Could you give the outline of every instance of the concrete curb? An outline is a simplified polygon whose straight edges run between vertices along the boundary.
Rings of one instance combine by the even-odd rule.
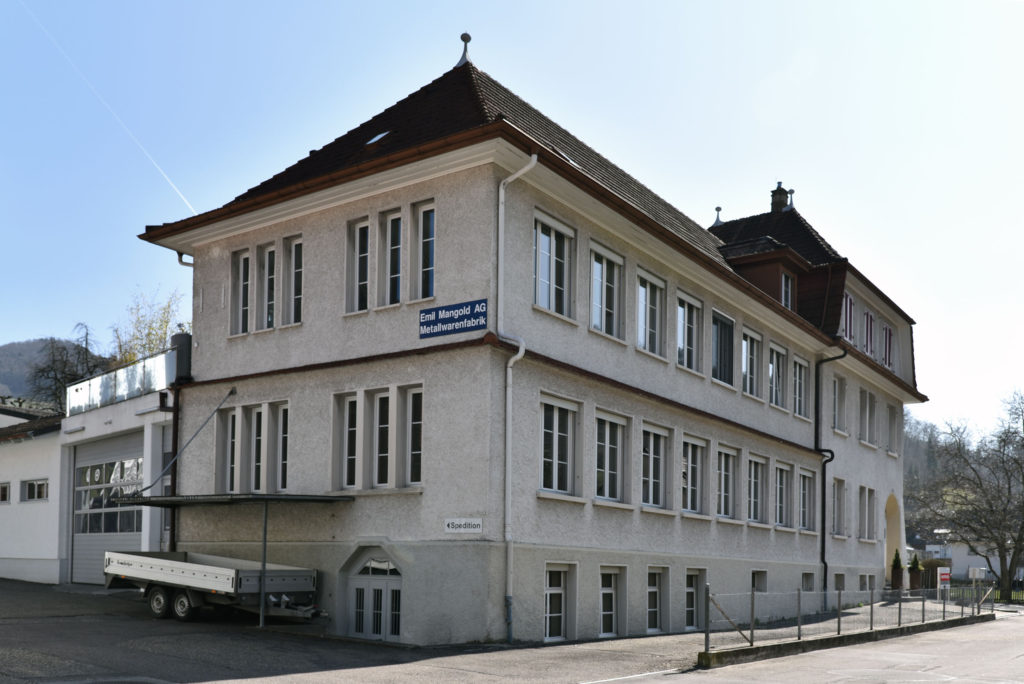
[[[890,638],[996,620],[993,613],[980,615],[953,618],[942,621],[931,622],[838,635],[818,637],[797,641],[791,641],[707,652],[698,653],[697,667],[707,669],[830,648],[877,641]]]

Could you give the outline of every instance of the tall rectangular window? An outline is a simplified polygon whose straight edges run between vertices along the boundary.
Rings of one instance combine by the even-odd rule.
[[[567,635],[566,585],[567,571],[553,566],[548,566],[545,574],[546,578],[545,589],[545,641],[551,641],[564,640]]]
[[[863,331],[862,348],[867,355],[874,356],[875,352],[874,325],[874,315],[869,311],[865,311],[863,315]]]
[[[700,362],[702,310],[700,302],[682,293],[678,293],[677,300],[677,363],[687,369],[700,372]]]
[[[858,537],[861,539],[873,540],[876,538],[875,527],[875,490],[864,486],[859,487],[858,514]]]
[[[846,379],[838,375],[833,377],[832,410],[832,429],[842,432],[847,431],[846,410]]]
[[[417,389],[409,392],[407,399],[408,407],[408,430],[407,434],[408,446],[408,483],[413,484],[419,484],[422,480],[422,440],[423,418],[423,390]]]
[[[851,342],[854,342],[856,337],[855,332],[855,325],[854,320],[855,306],[853,297],[848,293],[844,293],[843,306],[841,329],[841,335]]]
[[[396,212],[383,217],[382,222],[380,243],[382,251],[380,257],[381,277],[380,306],[391,305],[399,303],[401,299],[401,259],[402,225],[401,215]]]
[[[265,491],[265,485],[263,431],[263,413],[261,409],[253,409],[251,416],[250,455],[252,482],[252,491]]]
[[[785,385],[786,351],[782,348],[771,345],[769,349],[769,363],[768,370],[769,392],[769,400],[772,405],[782,408],[786,407],[785,392]]]
[[[571,286],[574,244],[574,231],[550,219],[536,219],[534,230],[534,266],[535,304],[560,315],[571,316]]]
[[[846,513],[846,484],[845,480],[838,478],[834,478],[832,485],[832,534],[839,536],[846,536],[847,532]]]
[[[685,627],[687,631],[695,630],[700,627],[700,598],[703,587],[701,580],[701,571],[687,571],[686,575],[685,590]]]
[[[0,482],[0,503],[10,503],[10,482]]]
[[[780,465],[775,468],[776,474],[776,479],[775,524],[784,527],[792,527],[792,508],[792,471],[790,467]]]
[[[767,518],[765,514],[766,502],[766,490],[767,484],[766,475],[767,465],[764,461],[752,457],[748,460],[747,495],[747,508],[748,520],[756,522],[766,522]]]
[[[724,450],[718,450],[718,467],[717,471],[718,477],[717,506],[716,512],[719,516],[728,517],[734,517],[734,489],[735,467],[736,453]]]
[[[374,432],[373,455],[374,486],[386,486],[389,482],[389,469],[390,453],[389,449],[390,433],[390,398],[387,393],[377,395],[374,399]]]
[[[664,296],[665,286],[664,281],[643,271],[639,271],[637,282],[637,348],[656,354],[660,354],[662,345],[662,314],[664,307]]]
[[[665,571],[662,569],[649,569],[647,575],[647,629],[648,633],[654,633],[663,631],[662,608],[664,577]]]
[[[796,415],[804,417],[809,417],[808,398],[808,364],[801,359],[794,358],[793,365],[793,410]]]
[[[347,308],[348,312],[367,311],[369,302],[369,225],[366,220],[349,226],[347,268]]]
[[[542,489],[564,493],[571,493],[573,484],[574,433],[575,411],[566,406],[549,403],[542,403]]]
[[[435,210],[432,205],[418,207],[418,237],[417,241],[418,253],[418,297],[422,299],[433,297],[435,293],[436,251],[436,239]]]
[[[622,457],[621,452],[625,430],[625,424],[616,419],[598,416],[596,423],[596,497],[614,500],[621,500],[621,485]]]
[[[663,475],[665,451],[665,444],[667,440],[667,433],[660,430],[645,428],[642,433],[642,503],[654,506],[664,506],[664,479]]]
[[[229,492],[238,492],[237,465],[237,413],[233,410],[227,415],[227,425],[225,449],[225,489]]]
[[[259,313],[260,319],[258,327],[262,329],[269,329],[275,326],[275,297],[276,275],[276,249],[271,245],[259,247],[259,271],[260,275],[259,284]]]
[[[600,574],[600,631],[599,636],[605,637],[617,635],[618,629],[617,611],[618,595],[618,582],[619,576],[617,572],[603,571]]]
[[[704,444],[688,439],[683,442],[683,451],[681,481],[682,485],[682,509],[688,511],[698,513],[703,511],[703,493],[704,487],[703,476],[706,448]]]
[[[283,298],[284,320],[286,324],[302,323],[303,276],[303,244],[298,236],[284,240],[284,251],[286,262],[284,269],[284,276],[285,280]]]
[[[891,370],[895,368],[894,347],[894,334],[893,329],[888,323],[883,323],[881,330],[881,363],[887,368]]]
[[[733,385],[733,360],[734,330],[733,321],[714,311],[712,317],[712,377],[729,385]]]
[[[341,428],[342,452],[341,456],[342,478],[342,486],[348,488],[355,487],[357,483],[358,441],[358,405],[356,396],[349,396],[342,399],[342,423]]]
[[[899,430],[900,420],[899,411],[896,406],[889,404],[887,406],[887,452],[894,454],[899,452],[899,441],[900,428]]]
[[[249,332],[250,284],[250,259],[248,251],[243,250],[232,254],[232,311],[231,334],[243,334]]]
[[[814,530],[814,474],[806,472],[801,472],[799,476],[799,525],[801,529],[810,530]]]
[[[288,480],[289,456],[288,449],[289,427],[289,410],[287,406],[282,406],[278,408],[277,425],[277,458],[278,472],[277,474],[279,490],[287,490],[288,486]]]
[[[781,274],[780,295],[780,301],[786,308],[792,310],[794,309],[793,296],[793,289],[794,278],[788,273],[784,272]]]
[[[876,398],[874,394],[862,388],[860,391],[860,413],[859,438],[862,441],[873,445],[877,445],[876,405]]]
[[[744,330],[742,337],[742,386],[743,392],[756,397],[760,396],[761,374],[761,337],[755,333]]]
[[[591,328],[615,337],[620,337],[620,295],[623,260],[620,256],[592,243],[591,284]]]

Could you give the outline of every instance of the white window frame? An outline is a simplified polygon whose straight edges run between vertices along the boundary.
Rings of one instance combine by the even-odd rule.
[[[669,433],[666,429],[647,424],[643,424],[641,439],[642,478],[641,482],[642,496],[642,502],[645,506],[666,507],[666,467],[668,462],[669,446]]]
[[[533,256],[534,266],[534,304],[555,314],[571,318],[573,314],[573,280],[575,257],[575,231],[553,218],[537,213],[534,220]],[[563,256],[560,263],[558,257],[558,241],[561,240]],[[542,248],[544,238],[550,242],[547,254]],[[562,280],[561,290],[555,285],[558,277]],[[543,276],[545,271],[548,276],[546,281]]]
[[[360,486],[361,461],[360,457],[362,432],[360,428],[363,410],[357,394],[352,393],[343,395],[339,399],[339,407],[340,411],[339,422],[340,435],[339,464],[339,484],[341,489],[356,488]]]
[[[10,504],[10,482],[0,482],[0,504]]]
[[[788,464],[776,463],[775,470],[775,522],[777,526],[789,528],[793,527],[792,516],[793,467]]]
[[[223,490],[227,493],[236,493],[240,491],[239,470],[239,462],[240,458],[239,447],[240,436],[239,429],[239,415],[237,409],[232,408],[224,411],[223,433],[221,446],[223,470]]]
[[[274,407],[275,413],[275,424],[276,442],[275,446],[276,456],[276,487],[278,491],[288,491],[289,442],[290,413],[288,403],[282,403]]]
[[[389,487],[392,483],[393,462],[391,457],[392,439],[392,398],[389,392],[385,391],[372,394],[373,427],[371,456],[372,460],[372,487],[377,488]]]
[[[793,411],[795,415],[806,418],[809,417],[808,395],[809,391],[809,366],[808,362],[799,357],[794,356],[792,365],[793,369]]]
[[[232,309],[230,329],[231,334],[245,334],[249,332],[250,326],[249,322],[252,299],[252,272],[250,254],[248,249],[244,249],[233,252],[231,257],[232,281]]]
[[[677,291],[677,364],[694,372],[701,372],[700,358],[702,343],[702,315],[703,307],[700,301],[681,291]]]
[[[858,538],[865,540],[876,540],[876,514],[875,510],[876,502],[876,493],[874,489],[862,485],[859,487],[858,496]]]
[[[550,563],[545,565],[544,588],[544,642],[564,641],[569,638],[570,631],[569,626],[571,593],[569,585],[570,577],[570,565],[557,563]],[[553,618],[558,618],[560,630],[554,631],[552,622]],[[558,607],[553,606],[556,595],[558,599]],[[557,584],[551,581],[557,579]]]
[[[666,288],[664,280],[638,267],[637,272],[637,307],[636,311],[637,327],[636,347],[656,355],[661,355],[664,333],[664,301]]]
[[[267,492],[267,458],[266,431],[267,426],[262,406],[255,406],[245,409],[248,413],[249,445],[248,457],[249,465],[250,491],[255,492]]]
[[[847,515],[847,485],[845,479],[839,478],[833,478],[832,489],[832,535],[837,536],[844,537],[848,536]]]
[[[847,418],[846,414],[847,394],[847,383],[845,377],[838,375],[834,375],[832,384],[833,388],[833,397],[832,424],[833,430],[847,434]]]
[[[400,304],[402,299],[402,265],[403,219],[401,211],[393,210],[380,215],[379,243],[380,247],[379,266],[380,280],[378,305],[382,307]]]
[[[370,303],[370,281],[369,277],[370,257],[370,227],[368,219],[362,219],[352,223],[349,227],[348,234],[347,271],[347,311],[351,313],[368,311]]]
[[[716,494],[716,514],[720,517],[735,518],[736,505],[735,498],[736,466],[738,459],[738,451],[727,447],[719,446],[717,453],[716,479],[717,483]]]
[[[769,401],[771,405],[779,408],[786,409],[786,397],[785,393],[786,383],[786,371],[788,352],[784,347],[770,343],[769,348],[768,374],[769,390]]]
[[[815,529],[814,524],[814,518],[815,508],[814,504],[815,494],[815,475],[813,472],[801,469],[798,474],[798,502],[799,506],[798,515],[798,524],[800,529],[811,531]]]
[[[48,478],[34,478],[36,479],[22,480],[20,483],[20,502],[45,501],[49,500],[49,485]]]
[[[881,328],[881,356],[880,360],[883,366],[891,370],[895,370],[894,343],[895,336],[894,329],[888,322],[883,321]]]
[[[875,353],[875,340],[874,336],[875,320],[873,312],[869,310],[865,309],[863,316],[863,331],[862,350],[868,355],[873,357]]]
[[[619,636],[620,610],[620,583],[620,568],[602,566],[599,570],[599,637],[604,638]],[[611,629],[606,629],[606,617],[611,619]]]
[[[735,375],[734,371],[735,335],[735,320],[725,314],[713,309],[712,314],[712,356],[711,369],[712,379],[733,387]],[[723,326],[728,327],[728,336],[723,336]]]
[[[666,604],[668,568],[649,565],[647,569],[647,580],[646,629],[646,633],[651,634],[664,633],[667,629],[665,619],[668,615]]]
[[[860,388],[860,414],[859,437],[860,441],[868,445],[877,446],[878,442],[877,429],[877,417],[876,413],[877,399],[874,393],[864,388]]]
[[[303,278],[304,273],[303,250],[303,244],[301,236],[292,236],[285,239],[283,244],[286,261],[283,271],[285,275],[285,281],[283,285],[284,292],[282,297],[285,303],[283,321],[287,325],[302,323]]]
[[[841,334],[852,343],[855,343],[856,339],[854,320],[855,312],[855,301],[852,295],[848,292],[844,292],[843,302],[842,323],[842,329]]]
[[[896,406],[892,404],[887,404],[887,452],[891,454],[898,454],[900,450],[899,439],[900,431],[900,412]]]
[[[786,309],[794,310],[793,303],[793,298],[795,278],[789,273],[784,270],[781,274],[780,291],[780,301]]]
[[[541,477],[539,486],[542,490],[571,495],[575,493],[576,461],[576,445],[577,419],[579,412],[579,406],[544,394],[541,399],[540,432]],[[546,428],[546,410],[549,406],[552,410],[552,448],[550,460],[545,451],[546,433],[550,431]],[[566,451],[564,464],[558,454],[559,448],[556,442],[564,439],[566,443]],[[559,468],[564,465],[564,479],[559,474]],[[550,461],[550,480],[548,480],[546,470]]]
[[[595,242],[591,242],[591,316],[590,325],[592,329],[620,339],[622,334],[621,315],[622,275],[624,271],[624,261],[622,257]]]
[[[701,627],[704,618],[702,607],[705,584],[704,580],[705,574],[704,570],[687,569],[685,575],[684,625],[684,631],[690,632],[695,631]]]
[[[436,288],[436,263],[437,257],[436,208],[432,202],[418,204],[415,209],[416,223],[416,236],[415,265],[416,281],[414,285],[417,299],[428,299],[435,296]]]
[[[423,435],[423,391],[420,386],[406,390],[406,434],[406,480],[409,485],[417,485],[422,483],[423,451],[422,447]]]
[[[768,460],[762,457],[750,455],[747,460],[747,519],[752,522],[767,523],[767,517],[766,512],[768,500]]]
[[[682,510],[700,514],[704,509],[706,482],[705,474],[707,467],[707,455],[708,445],[706,441],[687,436],[683,440],[683,453],[681,467],[682,471],[681,484],[681,495]]]
[[[257,296],[258,301],[259,319],[256,327],[261,330],[274,329],[276,322],[276,312],[277,252],[274,242],[258,246],[257,253],[259,261],[259,266],[258,270],[259,276]]]
[[[760,397],[761,385],[761,358],[762,338],[760,334],[743,327],[741,341],[741,367],[742,391],[746,394],[753,397]]]
[[[603,412],[597,412],[595,422],[595,465],[596,475],[595,480],[596,494],[598,498],[615,501],[622,501],[624,497],[626,468],[625,463],[625,454],[627,442],[627,419],[612,414]],[[611,433],[616,433],[615,442],[612,445]]]

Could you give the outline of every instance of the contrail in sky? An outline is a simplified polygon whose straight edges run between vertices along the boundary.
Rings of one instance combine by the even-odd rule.
[[[35,23],[39,27],[76,73],[90,89],[94,95],[113,117],[123,130],[152,164],[194,215],[198,214],[187,199],[118,115],[111,106],[100,94],[89,80],[72,60],[57,41],[28,7],[23,0],[18,1]]]

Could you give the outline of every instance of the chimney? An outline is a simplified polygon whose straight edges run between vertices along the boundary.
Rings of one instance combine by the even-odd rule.
[[[787,192],[782,186],[782,182],[780,181],[775,189],[771,192],[771,213],[775,214],[783,211],[788,204],[789,196]]]

